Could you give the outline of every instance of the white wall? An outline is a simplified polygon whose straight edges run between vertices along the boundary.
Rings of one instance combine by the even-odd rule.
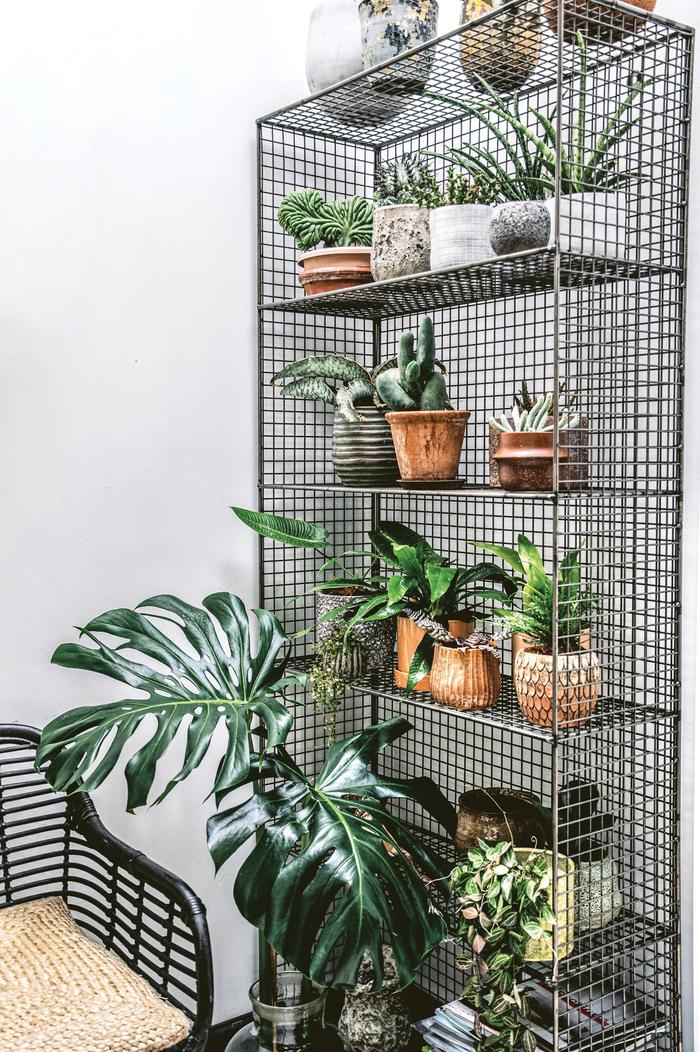
[[[0,475],[2,479],[0,657],[4,688],[0,719],[41,724],[69,705],[116,698],[114,684],[49,666],[55,644],[74,637],[70,627],[114,605],[128,605],[164,589],[195,601],[214,589],[229,588],[255,601],[255,544],[235,524],[227,505],[255,501],[255,224],[254,117],[304,94],[304,39],[312,0],[271,0],[245,5],[238,0],[63,0],[25,0],[5,6],[0,51],[0,112],[2,231],[0,238]],[[231,903],[232,869],[214,879],[204,840],[205,807],[199,804],[212,773],[208,766],[155,812],[125,816],[122,778],[116,776],[96,797],[110,828],[184,876],[208,903],[216,954],[218,1017],[243,1011],[254,966],[254,938]],[[700,421],[689,414],[690,457],[686,575],[688,624],[694,629]],[[693,353],[700,335],[700,249],[692,248],[688,388],[696,403],[700,377]],[[697,19],[696,0],[659,0],[659,12],[690,23]],[[458,0],[443,0],[442,29],[457,23]],[[685,881],[691,886],[690,819],[686,824]],[[692,687],[694,646],[689,635],[687,681]],[[686,773],[692,735],[686,730]]]

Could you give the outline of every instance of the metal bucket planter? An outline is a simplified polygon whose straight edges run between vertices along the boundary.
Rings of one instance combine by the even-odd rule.
[[[490,240],[490,228],[493,209],[491,205],[475,205],[447,205],[431,210],[430,217],[431,256],[430,263],[432,270],[465,264],[492,257],[493,253]]]
[[[437,35],[438,0],[359,0],[363,63],[367,69],[390,61],[403,53],[429,41]],[[394,69],[378,71],[372,81],[374,87],[392,94],[418,94],[425,88],[432,66],[433,56],[431,52],[423,52],[407,58]]]
[[[485,81],[500,93],[505,94],[516,91],[524,85],[538,64],[542,45],[542,25],[540,9],[538,0],[532,1],[514,11],[507,11],[485,23],[478,32],[466,33],[460,45],[460,58],[465,74],[478,91],[482,90],[481,81]],[[463,0],[461,21],[466,24],[482,17],[504,6],[506,0]]]
[[[334,418],[332,449],[333,468],[343,484],[354,488],[394,486],[400,476],[391,429],[383,411],[373,406],[359,406],[358,410],[363,419],[360,423],[351,423],[337,411]]]
[[[400,204],[380,207],[375,210],[374,215],[371,266],[375,282],[430,270],[430,213],[427,208],[412,204],[404,205]]]
[[[460,795],[455,845],[459,853],[465,853],[480,840],[493,844],[509,841],[517,847],[543,846],[551,841],[551,829],[547,830],[543,819],[537,809],[539,798],[529,791],[495,787],[468,791]]]
[[[359,623],[355,626],[350,634],[350,638],[358,643],[361,650],[363,666],[358,673],[358,677],[365,670],[369,671],[385,668],[390,665],[393,658],[396,633],[396,620],[392,618],[382,621]],[[316,637],[318,643],[323,643],[331,633],[335,620],[322,622],[321,618],[332,610],[345,606],[355,593],[350,588],[342,592],[316,592]]]

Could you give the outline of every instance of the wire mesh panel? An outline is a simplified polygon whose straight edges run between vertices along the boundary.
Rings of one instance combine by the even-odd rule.
[[[678,1049],[678,762],[681,472],[688,138],[693,35],[685,26],[604,0],[513,0],[459,30],[266,118],[259,125],[261,508],[326,525],[332,535],[325,553],[262,543],[262,598],[295,634],[295,662],[306,669],[312,661],[319,568],[332,553],[367,550],[369,531],[384,521],[409,525],[455,565],[473,567],[485,557],[478,541],[514,548],[522,536],[536,545],[553,585],[552,638],[525,670],[518,640],[498,641],[502,686],[494,706],[468,711],[439,705],[428,691],[405,692],[391,657],[348,690],[337,718],[339,735],[398,714],[409,717],[414,731],[379,759],[380,771],[398,777],[431,776],[456,806],[465,791],[500,788],[532,793],[552,817],[547,842],[555,875],[562,858],[573,862],[573,885],[555,893],[555,911],[567,948],[527,970],[545,1045],[569,1049]],[[372,195],[382,165],[408,155],[421,159],[443,189],[451,167],[474,180],[500,168],[514,181],[511,197],[540,200],[552,218],[550,243],[504,255],[487,245],[480,259],[315,295],[305,295],[298,279],[297,250],[276,219],[284,195],[313,186],[327,199]],[[345,485],[334,458],[335,406],[286,394],[274,376],[303,356],[340,353],[369,370],[394,356],[402,331],[416,331],[425,313],[434,321],[437,356],[447,370],[451,405],[470,413],[456,486],[409,491],[397,475],[380,486]],[[492,420],[511,414],[524,380],[532,396],[551,394],[553,466],[550,486],[517,492],[501,488]],[[456,962],[461,948],[451,942],[424,962],[418,984],[440,1001],[460,996],[465,979]],[[293,746],[304,767],[317,771],[326,751],[327,727],[309,697],[297,715]],[[457,850],[417,808],[403,804],[402,813],[450,860]],[[511,62],[492,62],[494,39],[508,39]],[[486,603],[478,627],[491,632],[501,626]],[[577,420],[568,432],[553,426],[564,408]],[[550,151],[549,162],[537,167],[538,142]],[[367,556],[351,556],[353,569],[367,570]]]

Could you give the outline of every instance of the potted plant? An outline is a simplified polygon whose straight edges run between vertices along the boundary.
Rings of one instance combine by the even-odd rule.
[[[376,282],[430,270],[430,212],[423,199],[426,191],[434,181],[425,161],[416,154],[407,154],[392,162],[380,163],[377,170],[377,182],[374,198],[375,205],[371,263],[373,277]]]
[[[480,840],[452,872],[450,884],[461,912],[458,934],[471,952],[461,960],[471,973],[465,989],[465,998],[474,1010],[485,1033],[485,1047],[535,1052],[538,1044],[528,1025],[529,1005],[527,996],[520,989],[523,967],[527,961],[552,961],[552,928],[557,921],[557,959],[567,956],[573,948],[573,926],[568,917],[567,905],[573,894],[573,863],[562,856],[558,856],[557,895],[557,917],[552,907],[553,891],[553,858],[551,852],[514,847],[509,841],[493,845]]]
[[[489,233],[494,203],[499,199],[497,184],[484,174],[472,178],[459,173],[453,166],[447,172],[445,194],[441,192],[437,182],[426,200],[430,208],[431,270],[454,267],[492,257]]]
[[[514,491],[527,491],[552,490],[554,486],[554,396],[552,392],[534,399],[530,395],[527,386],[524,382],[510,415],[504,414],[489,421],[490,434],[495,437],[495,448],[492,455],[497,469],[498,483],[504,489]],[[569,432],[578,428],[581,422],[580,414],[574,413],[560,392],[557,414],[559,477],[566,479],[565,468],[571,452],[568,441]]]
[[[401,990],[393,955],[389,947],[383,947],[384,984],[378,992],[374,992],[375,978],[374,968],[368,954],[364,958],[360,969],[358,985],[346,994],[338,1025],[338,1032],[346,1052],[405,1052],[411,1036],[411,1015],[406,993]]]
[[[426,316],[421,323],[417,343],[411,332],[405,332],[400,339],[396,367],[388,363],[375,374],[377,394],[390,411],[386,415],[392,434],[402,481],[412,483],[456,479],[469,412],[455,410],[449,406],[444,375],[436,369],[435,342],[432,319]]]
[[[530,488],[551,490],[553,486],[553,394],[531,396],[526,380],[522,380],[510,417],[504,415],[490,420],[489,435],[489,481],[492,486],[507,488]],[[585,484],[588,480],[588,432],[585,420],[574,412],[577,399],[566,395],[563,382],[559,389],[558,410],[560,419],[566,426],[559,430],[560,459],[559,482],[570,486]],[[506,481],[521,483],[520,472],[522,466],[526,469],[534,486],[506,485]],[[502,461],[507,462],[502,483],[500,466]],[[532,449],[533,459],[527,457],[528,447]],[[540,430],[532,430],[539,424]]]
[[[482,80],[487,79],[500,92],[507,94],[519,90],[527,81],[539,62],[542,42],[542,26],[539,0],[532,0],[509,11],[505,0],[463,0],[461,18],[462,23],[467,24],[490,13],[505,10],[475,31],[465,33],[460,44],[460,59],[466,76],[478,90],[482,90]]]
[[[370,251],[372,237],[373,205],[362,197],[353,197],[338,201],[325,201],[319,190],[309,188],[287,194],[281,202],[278,213],[279,222],[284,231],[295,239],[296,245],[303,253],[297,261],[302,270],[299,279],[306,295],[318,294],[371,282]],[[323,249],[315,247],[323,243]]]
[[[404,52],[420,46],[436,36],[439,5],[438,0],[358,0],[361,31],[363,64],[366,69],[386,63]],[[422,91],[429,76],[433,58],[432,52],[428,50],[405,58],[397,67],[379,71],[372,79],[372,85],[391,94],[416,94]]]
[[[508,840],[516,847],[532,847],[534,843],[542,847],[551,845],[551,814],[545,819],[541,816],[542,804],[532,792],[510,788],[492,787],[471,790],[460,794],[459,801],[455,846],[458,852],[465,854],[470,847],[477,846],[480,840],[492,844]]]
[[[564,0],[564,37],[567,43],[575,43],[579,33],[583,35],[588,43],[596,45],[615,43],[624,37],[641,31],[645,25],[645,19],[612,6],[597,3],[593,0]],[[543,10],[548,23],[553,33],[558,36],[558,0],[545,0]],[[625,0],[626,4],[650,13],[655,10],[657,0]]]
[[[612,812],[601,809],[600,790],[595,783],[572,779],[558,793],[560,837],[563,851],[575,864],[574,904],[576,929],[579,935],[599,930],[615,919],[621,912],[623,901],[618,865],[611,856],[603,838],[614,826],[615,818]]]
[[[290,380],[280,389],[282,397],[314,400],[333,406],[335,410],[332,445],[332,459],[335,472],[345,485],[359,488],[395,485],[399,472],[391,429],[386,419],[386,408],[376,389],[377,370],[371,373],[353,360],[339,354],[328,354],[305,357],[286,366],[271,377],[271,385]]]
[[[318,0],[312,10],[307,41],[306,60],[306,75],[310,93],[316,93],[360,72],[363,68],[360,26],[356,0]]]
[[[541,554],[531,540],[520,534],[516,550],[482,541],[475,542],[478,548],[500,556],[514,571],[525,578],[520,608],[503,607],[495,612],[510,630],[522,637],[514,662],[514,685],[522,712],[529,721],[539,726],[553,727],[555,708],[558,728],[581,727],[587,722],[595,708],[601,689],[600,661],[596,653],[582,643],[582,636],[590,630],[592,618],[599,605],[597,598],[581,580],[579,549],[568,552],[561,560],[557,578],[558,600],[558,619],[554,618],[554,582],[546,572]],[[556,688],[554,682],[553,643],[556,638],[558,647]]]

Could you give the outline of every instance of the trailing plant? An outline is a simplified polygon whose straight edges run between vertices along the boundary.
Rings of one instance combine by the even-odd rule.
[[[516,395],[515,401],[510,417],[504,414],[497,418],[490,418],[489,425],[492,429],[501,432],[535,432],[546,433],[554,431],[554,422],[549,419],[553,412],[554,394],[550,392],[535,399],[530,394],[526,381],[523,379],[520,393]],[[573,412],[574,399],[569,400],[564,397],[564,386],[561,384],[558,402],[558,431],[573,429],[579,426],[581,419],[579,414]]]
[[[416,410],[427,411],[444,410],[449,408],[446,383],[443,373],[436,371],[435,339],[432,318],[425,316],[421,322],[417,343],[412,332],[404,332],[400,337],[396,367],[387,367],[377,373],[375,382],[379,398],[392,410]]]
[[[318,710],[324,714],[328,745],[332,744],[335,740],[336,716],[346,689],[361,678],[364,670],[365,660],[362,644],[357,638],[348,639],[344,623],[336,621],[330,628],[325,639],[314,646],[314,660],[308,674],[308,680],[314,702]]]
[[[372,239],[373,215],[373,204],[360,196],[338,201],[325,201],[319,190],[308,188],[287,195],[280,204],[278,215],[279,223],[285,232],[294,238],[300,251],[308,251],[323,243],[326,247],[357,246],[370,246]]]
[[[434,882],[438,894],[448,871],[446,865],[385,805],[392,800],[415,802],[452,834],[457,826],[454,810],[437,787],[427,778],[405,781],[383,777],[372,770],[380,752],[412,728],[406,720],[399,717],[371,726],[330,747],[322,772],[312,782],[281,747],[261,758],[263,778],[275,778],[275,788],[256,791],[249,800],[211,818],[208,824],[209,847],[218,869],[256,833],[256,844],[238,871],[233,896],[242,915],[263,932],[267,941],[285,960],[317,985],[353,989],[365,954],[369,955],[375,974],[375,989],[379,989],[384,977],[382,948],[385,938],[393,952],[400,986],[409,985],[424,958],[447,937],[446,923],[425,882]]]
[[[478,1014],[481,1023],[494,1032],[481,1036],[480,1049],[497,1049],[501,1052],[535,1052],[538,1043],[528,1026],[529,1006],[527,996],[519,990],[529,940],[549,938],[556,918],[550,904],[552,877],[551,859],[541,851],[533,851],[526,859],[518,858],[511,843],[489,845],[480,839],[451,874],[451,888],[459,903],[461,914],[458,934],[472,953],[461,960],[472,972],[465,989],[465,997]]]
[[[568,195],[589,191],[607,191],[616,189],[641,176],[639,171],[619,172],[619,149],[642,118],[641,114],[633,115],[640,96],[653,82],[653,78],[641,79],[633,86],[608,120],[602,132],[590,138],[590,130],[596,122],[588,116],[589,98],[595,97],[588,82],[588,61],[586,41],[580,31],[577,35],[578,63],[577,89],[571,116],[562,122],[565,127],[573,129],[570,141],[560,140],[558,130],[558,110],[556,105],[548,114],[531,105],[523,115],[517,95],[510,103],[482,78],[476,78],[487,97],[485,102],[462,101],[449,96],[434,94],[429,96],[452,105],[483,125],[503,151],[503,162],[490,150],[471,141],[445,152],[425,151],[432,155],[464,168],[472,178],[484,178],[497,183],[499,196],[504,200],[548,199],[555,194],[558,157],[561,164],[561,194]]]
[[[527,641],[529,649],[547,654],[551,653],[556,630],[559,653],[581,651],[581,633],[590,628],[593,616],[599,609],[599,601],[590,588],[581,582],[580,549],[573,549],[561,559],[557,578],[558,600],[558,618],[555,630],[554,611],[555,589],[553,579],[546,572],[541,554],[531,540],[521,533],[516,549],[480,541],[473,542],[478,548],[496,555],[524,579],[520,610],[503,606],[494,612],[513,633],[520,633]]]

